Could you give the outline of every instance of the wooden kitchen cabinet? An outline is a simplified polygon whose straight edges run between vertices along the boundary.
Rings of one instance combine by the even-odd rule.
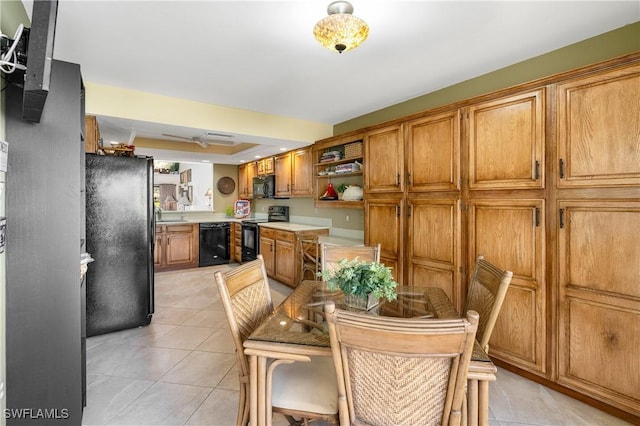
[[[253,198],[253,178],[257,176],[257,162],[250,162],[238,166],[238,197],[249,199]]]
[[[545,89],[541,89],[475,104],[468,108],[468,180],[469,189],[521,189],[544,188],[545,98]]]
[[[259,232],[260,238],[260,253],[263,257],[264,262],[267,275],[271,277],[275,277],[275,258],[276,254],[275,239],[275,230],[263,227],[261,227]]]
[[[156,244],[154,256],[154,265],[157,272],[197,267],[199,252],[198,224],[181,224],[177,225],[156,225]]]
[[[259,176],[270,175],[275,173],[275,157],[267,157],[262,159],[257,162],[257,175]]]
[[[460,144],[461,140],[460,127],[460,110],[455,109],[442,113],[432,115],[408,122],[406,126],[406,177],[408,192],[421,192],[455,190],[460,190]]]
[[[365,199],[365,243],[371,246],[380,243],[381,245],[380,261],[385,265],[392,268],[392,272],[395,280],[400,284],[404,283],[403,278],[404,243],[404,230],[405,204],[404,199],[400,197],[394,198],[387,198]]]
[[[330,182],[336,191],[340,184],[353,185],[363,188],[364,167],[363,162],[363,141],[364,135],[353,135],[347,138],[331,138],[319,141],[314,145],[312,154],[313,168],[312,174],[314,179],[313,186],[314,207],[341,208],[363,208],[364,204],[362,200],[321,200]],[[324,153],[336,151],[341,153],[341,158],[330,161],[321,161]],[[352,172],[335,174],[335,170],[340,167],[352,167]]]
[[[231,246],[230,251],[232,258],[232,260],[238,263],[242,263],[242,224],[237,222],[232,222],[232,232],[233,238],[231,238],[232,244],[232,248]]]
[[[489,344],[491,355],[525,369],[542,375],[547,373],[546,347],[547,313],[546,309],[547,289],[545,277],[545,205],[542,199],[525,199],[492,198],[470,200],[467,225],[468,233],[468,258],[467,270],[472,272],[477,256],[483,255],[485,259],[500,268],[512,271],[513,277]]]
[[[404,167],[404,141],[402,125],[398,124],[370,131],[366,134],[365,138],[364,161],[367,166],[364,178],[364,193],[378,193],[403,192],[405,188]]]
[[[559,255],[558,272],[559,277],[558,382],[595,398],[607,400],[612,405],[640,416],[640,365],[638,351],[640,347],[640,260],[640,201],[630,202],[623,200],[559,200],[558,205],[562,216],[559,222],[558,239]]]
[[[297,232],[277,229],[261,226],[260,229],[260,253],[264,259],[265,267],[268,276],[277,280],[291,287],[296,287],[301,278],[301,256],[297,249]],[[328,235],[329,231],[328,229],[302,231],[306,234],[313,233],[320,235]]]
[[[274,277],[279,281],[291,286],[296,286],[295,280],[296,272],[295,268],[296,262],[296,258],[295,245],[296,237],[294,232],[277,230],[275,234],[275,266]]]
[[[312,168],[311,147],[293,151],[275,157],[274,167],[275,177],[275,196],[280,197],[311,197],[313,192],[311,172]]]
[[[408,198],[408,227],[411,231],[407,233],[407,257],[406,264],[407,274],[404,281],[406,285],[419,286],[432,286],[442,288],[457,308],[461,311],[463,286],[461,280],[462,255],[461,226],[461,201],[457,199],[418,199]]]
[[[640,96],[640,65],[634,65],[557,85],[558,135],[558,159],[559,177],[557,184],[559,188],[618,186],[637,186],[640,181],[640,118],[638,103]]]
[[[100,133],[98,124],[96,116],[90,115],[85,115],[85,131],[84,135],[85,149],[85,153],[97,153],[100,143]]]

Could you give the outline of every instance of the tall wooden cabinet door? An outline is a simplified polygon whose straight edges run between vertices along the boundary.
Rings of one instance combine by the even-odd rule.
[[[412,121],[406,124],[406,144],[407,186],[409,192],[443,191],[460,189],[460,114],[459,109],[445,113],[427,117]]]
[[[275,240],[272,238],[260,236],[260,253],[263,257],[264,262],[266,271],[268,276],[273,277],[275,274]]]
[[[290,286],[295,286],[295,244],[290,241],[285,241],[277,239],[275,242],[275,250],[276,254],[275,261],[275,278],[284,283]]]
[[[634,414],[640,416],[640,287],[640,202],[618,201],[560,201],[557,205],[562,213],[558,233],[559,310],[558,345],[558,381],[562,384]]]
[[[312,159],[311,148],[302,149],[294,151],[291,155],[291,196],[311,196],[313,192],[312,185]]]
[[[470,106],[468,110],[469,158],[469,189],[485,189],[544,188],[544,165],[545,103],[544,89],[534,91]]]
[[[526,200],[485,199],[470,201],[468,221],[468,271],[472,272],[478,255],[483,255],[485,259],[502,269],[513,271],[513,277],[489,343],[491,355],[534,373],[543,374],[547,372],[546,357],[546,308],[545,253],[544,200],[540,199]]]
[[[247,182],[247,193],[246,198],[253,198],[253,178],[257,176],[258,170],[257,162],[252,162],[247,164],[246,170]]]
[[[247,172],[248,174],[247,168],[248,164],[243,164],[238,166],[238,197],[248,197],[248,181]]]
[[[404,219],[405,212],[404,205],[404,200],[400,198],[388,199],[371,199],[365,200],[365,244],[370,245],[381,244],[381,263],[393,268],[393,275],[396,281],[402,286],[403,282]]]
[[[633,185],[640,183],[640,101],[640,64],[629,67],[557,85],[558,119],[557,129],[559,169],[558,187]]]
[[[404,191],[404,140],[401,125],[396,125],[376,130],[368,133],[365,138],[364,156],[365,178],[365,192],[372,193],[400,192]]]
[[[291,153],[285,153],[287,154],[280,155],[275,158],[275,163],[274,167],[275,173],[275,196],[289,196],[291,193]]]
[[[460,211],[460,200],[452,199],[421,199],[408,201],[408,221],[407,234],[408,246],[407,275],[404,285],[438,287],[444,290],[451,301],[460,309],[462,305],[461,300],[460,278],[461,258]]]

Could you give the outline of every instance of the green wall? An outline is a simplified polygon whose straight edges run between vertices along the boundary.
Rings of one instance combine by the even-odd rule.
[[[498,70],[448,87],[374,112],[334,125],[334,135],[345,133],[449,104],[559,73],[627,54],[640,51],[640,21],[626,26],[506,67]]]

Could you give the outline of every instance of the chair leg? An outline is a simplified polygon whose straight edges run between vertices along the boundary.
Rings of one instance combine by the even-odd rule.
[[[287,415],[285,415],[285,417],[289,423],[290,426],[301,426],[305,420],[306,419],[296,420],[293,416]]]

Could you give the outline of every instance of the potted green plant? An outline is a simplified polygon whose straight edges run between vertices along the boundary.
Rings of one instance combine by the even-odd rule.
[[[341,200],[343,198],[343,194],[344,192],[348,187],[349,186],[344,183],[340,183],[337,188],[338,198]]]
[[[351,260],[343,259],[337,264],[336,268],[329,270],[323,270],[320,274],[322,278],[327,284],[328,290],[334,290],[339,289],[345,294],[345,304],[353,307],[365,309],[370,309],[373,305],[377,305],[379,299],[386,298],[389,302],[397,299],[396,288],[398,284],[394,281],[390,268],[378,262],[373,262],[361,261],[356,258]]]

